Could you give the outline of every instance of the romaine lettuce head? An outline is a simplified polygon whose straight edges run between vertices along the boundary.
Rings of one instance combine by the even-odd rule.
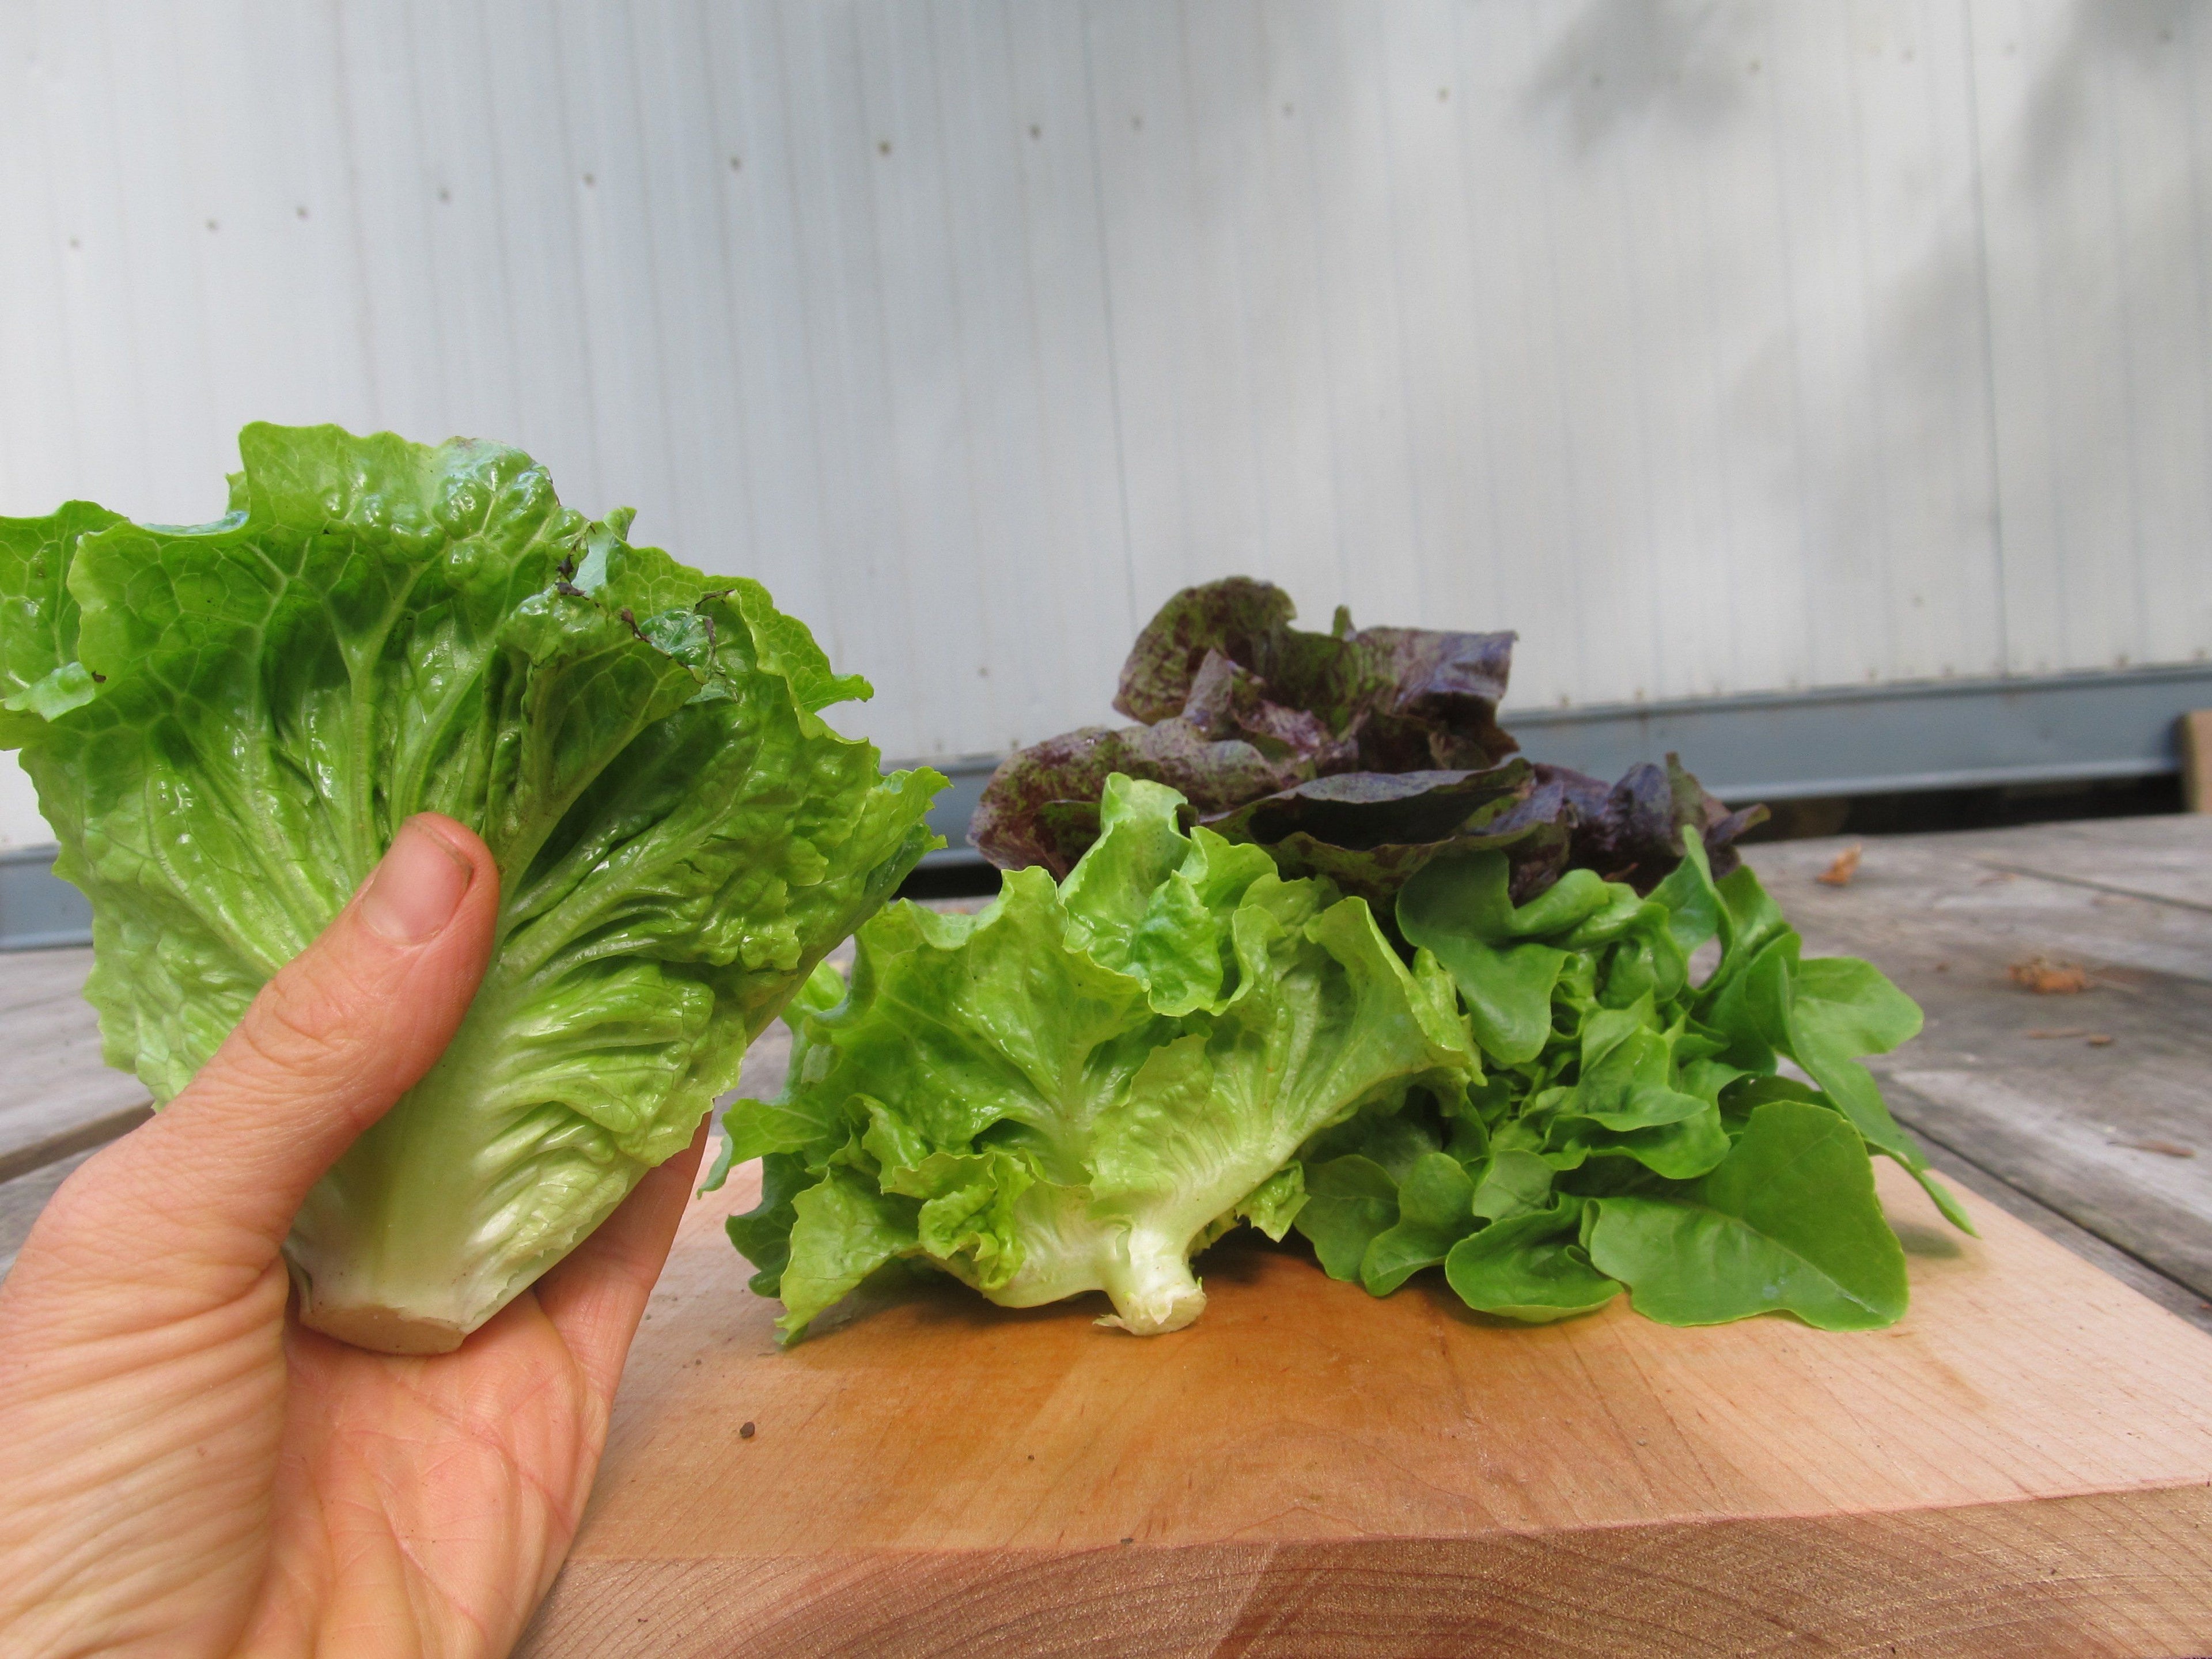
[[[1419,1084],[1462,1088],[1477,1065],[1448,973],[1426,952],[1408,966],[1384,939],[1367,904],[1320,879],[1284,880],[1263,850],[1177,826],[1183,798],[1165,786],[1115,775],[1104,785],[1099,836],[1062,884],[1040,867],[1013,872],[993,904],[976,915],[939,915],[906,902],[890,907],[861,927],[849,994],[825,969],[789,1018],[795,1033],[789,1081],[777,1101],[739,1100],[727,1114],[725,1163],[764,1158],[763,1203],[729,1224],[733,1240],[758,1268],[754,1288],[783,1298],[787,1337],[894,1258],[932,1263],[1006,1306],[1029,1306],[1103,1289],[1122,1328],[1150,1334],[1188,1325],[1206,1302],[1188,1258],[1242,1218],[1280,1238],[1304,1202],[1296,1153],[1314,1133]]]
[[[498,860],[502,886],[495,960],[447,1054],[313,1190],[287,1246],[308,1324],[365,1345],[405,1352],[450,1349],[585,1237],[651,1168],[683,1147],[714,1095],[733,1085],[747,1042],[933,843],[921,817],[940,777],[926,770],[881,777],[874,749],[835,733],[817,711],[869,688],[835,674],[809,634],[751,580],[711,578],[626,538],[627,511],[596,523],[562,507],[544,471],[517,450],[462,441],[428,449],[390,436],[257,425],[246,428],[228,517],[194,529],[138,526],[81,502],[36,520],[0,520],[0,740],[18,747],[62,846],[57,867],[93,900],[96,962],[88,986],[110,1063],[135,1069],[160,1103],[179,1091],[240,1018],[256,991],[333,918],[410,814],[435,809],[477,829]]]

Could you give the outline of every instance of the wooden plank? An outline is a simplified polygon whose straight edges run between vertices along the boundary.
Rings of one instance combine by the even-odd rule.
[[[2212,1299],[2212,1148],[2201,1087],[2152,1089],[2141,1066],[2127,1073],[2124,1090],[2080,1091],[2074,1079],[2048,1071],[1928,1070],[1908,1067],[1888,1073],[1902,1087],[1891,1103],[1899,1116],[2101,1237],[2147,1261],[2208,1299]]]
[[[1200,1323],[1169,1339],[1136,1340],[1095,1329],[1090,1301],[1012,1314],[952,1284],[861,1299],[787,1352],[772,1343],[773,1305],[749,1295],[719,1221],[753,1200],[750,1173],[693,1206],[630,1359],[592,1510],[524,1653],[555,1656],[781,1654],[1711,1654],[1802,1650],[1955,1655],[2194,1652],[2212,1635],[2212,1342],[1978,1200],[1979,1242],[1945,1235],[1917,1190],[1885,1165],[1884,1196],[1912,1255],[1914,1310],[1883,1335],[1824,1335],[1778,1318],[1688,1332],[1653,1326],[1622,1308],[1537,1330],[1476,1320],[1424,1284],[1382,1302],[1326,1279],[1297,1251],[1226,1243],[1206,1259],[1213,1301]]]
[[[88,1125],[113,1125],[103,1139],[131,1126],[127,1117],[147,1105],[149,1091],[135,1076],[102,1066],[96,1045],[87,1045],[67,1066],[30,1079],[30,1086],[12,1080],[0,1101],[0,1166],[24,1170],[89,1142],[81,1136]]]
[[[2062,1245],[2078,1256],[2197,1328],[2212,1334],[2212,1302],[2143,1260],[2127,1253],[1998,1176],[1968,1160],[1929,1134],[1923,1123],[1917,1131],[1931,1165],[1947,1183],[1974,1194]]]
[[[154,1115],[150,1102],[143,1100],[97,1116],[82,1116],[76,1121],[40,1139],[11,1147],[0,1141],[0,1182],[6,1182],[94,1149],[137,1127]]]
[[[2052,824],[1960,838],[1960,848],[1987,866],[2212,911],[2212,824],[2193,813]]]
[[[2010,961],[2037,952],[2192,981],[2212,981],[2212,919],[2191,904],[2086,884],[2099,869],[2121,870],[2125,855],[2085,846],[2080,878],[2066,881],[2001,867],[2017,861],[2008,849],[2048,834],[2046,828],[1971,836],[1883,838],[1866,842],[1858,876],[1843,890],[1820,886],[1814,878],[1850,841],[1838,838],[1753,848],[1750,858],[1816,950],[1874,954],[1888,972],[1911,977],[1913,994],[1947,1002],[2000,987]],[[2163,878],[2140,863],[2114,879],[2145,888]],[[2185,866],[2169,873],[2177,895],[2187,873]],[[1960,980],[1934,975],[1936,962],[1945,962]],[[2056,861],[2046,854],[2034,860],[2047,870]],[[2067,1024],[2036,1017],[2021,1024]]]
[[[3,1279],[41,1211],[62,1182],[89,1158],[95,1148],[86,1148],[27,1173],[0,1181],[0,1278]]]
[[[1901,1121],[2033,1200],[2204,1298],[2212,1297],[2212,916],[2188,900],[2212,842],[2212,823],[2170,817],[1867,842],[1856,878],[1844,889],[1822,887],[1812,878],[1845,842],[1832,840],[1754,848],[1750,859],[1814,952],[1863,954],[1892,975],[1927,1013],[1923,1034],[1899,1053],[1875,1060]],[[2011,981],[2008,966],[2032,955],[2072,962],[2086,969],[2089,988],[2076,995],[2037,995]]]
[[[85,949],[0,954],[0,1045],[9,1056],[6,1075],[0,1079],[0,1182],[125,1133],[148,1114],[147,1091],[135,1076],[104,1066],[95,1014],[81,995],[93,954]]]
[[[92,964],[92,952],[89,948],[72,948],[0,953],[0,1016],[21,1007],[47,1003],[61,996],[77,996]]]
[[[2192,814],[2212,814],[2212,710],[2200,710],[2182,714],[2178,720],[2177,746],[2180,755],[2185,803]]]

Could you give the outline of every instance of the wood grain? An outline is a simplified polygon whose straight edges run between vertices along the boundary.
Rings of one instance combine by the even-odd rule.
[[[93,958],[88,948],[0,953],[0,1039],[9,1059],[4,1078],[0,1078],[0,1182],[114,1138],[143,1120],[149,1111],[146,1088],[134,1075],[104,1066],[96,1017],[81,993]]]
[[[2212,828],[2200,814],[2151,815],[2130,819],[2063,823],[1959,837],[1968,844],[1958,849],[1990,867],[2077,884],[2097,890],[2146,897],[2212,913]]]
[[[2185,804],[2191,814],[2212,814],[2212,710],[2196,710],[2179,716],[2176,742],[2181,763]]]
[[[1868,841],[1857,876],[1840,890],[1814,880],[1844,841],[1811,841],[1755,848],[1749,857],[1814,953],[1859,953],[1880,964],[1926,1012],[1923,1035],[1896,1054],[1875,1060],[1896,1115],[1917,1133],[2164,1275],[2193,1317],[2205,1318],[2212,1295],[2212,818],[2179,816]],[[2010,981],[2008,966],[2028,955],[2065,960],[2085,969],[2088,988],[2074,995],[2036,995]]]
[[[1884,1197],[1912,1255],[1914,1310],[1889,1333],[1833,1336],[1776,1317],[1694,1332],[1656,1327],[1622,1308],[1539,1330],[1483,1321],[1423,1282],[1383,1302],[1328,1279],[1301,1254],[1232,1239],[1204,1258],[1211,1307],[1190,1331],[1147,1340],[1095,1329],[1089,1303],[1010,1314],[949,1283],[863,1296],[787,1352],[772,1344],[773,1305],[750,1296],[718,1221],[753,1200],[751,1171],[693,1206],[630,1361],[598,1490],[571,1559],[523,1650],[538,1659],[641,1654],[1101,1655],[1730,1654],[2175,1654],[2212,1649],[2212,1341],[1989,1206],[1970,1199],[1983,1239],[1947,1236],[1921,1195],[1885,1168]]]

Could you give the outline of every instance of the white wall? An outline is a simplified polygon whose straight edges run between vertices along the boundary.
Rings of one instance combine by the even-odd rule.
[[[1240,569],[1285,582],[1313,619],[1347,599],[1362,620],[1520,628],[1516,701],[1555,704],[2203,658],[2212,639],[2212,386],[2207,372],[2212,15],[2180,1],[1107,0],[0,0],[0,513],[35,514],[72,494],[171,522],[218,512],[235,428],[252,417],[503,437],[540,456],[574,505],[637,504],[640,534],[704,565],[757,574],[880,691],[858,723],[898,757],[994,751],[1101,717],[1129,634],[1178,585]],[[11,783],[0,787],[0,836],[41,837]]]

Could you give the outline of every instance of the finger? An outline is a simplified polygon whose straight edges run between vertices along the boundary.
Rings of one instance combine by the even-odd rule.
[[[611,1400],[630,1345],[682,1218],[708,1137],[709,1120],[703,1117],[688,1148],[648,1173],[633,1193],[583,1244],[541,1279],[536,1291],[539,1304],[605,1402]]]
[[[461,824],[435,814],[410,818],[354,898],[319,938],[264,987],[232,1035],[165,1110],[88,1164],[57,1198],[56,1222],[76,1231],[90,1231],[145,1264],[261,1271],[270,1264],[307,1192],[362,1131],[388,1110],[438,1058],[465,1014],[489,957],[498,900],[497,866],[482,842]]]

